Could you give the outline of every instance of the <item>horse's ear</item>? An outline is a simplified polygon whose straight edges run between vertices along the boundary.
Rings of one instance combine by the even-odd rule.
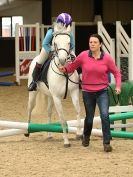
[[[71,31],[71,26],[69,24],[67,27],[67,32],[70,33]]]

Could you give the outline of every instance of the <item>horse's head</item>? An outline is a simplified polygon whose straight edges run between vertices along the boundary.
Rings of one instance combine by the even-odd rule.
[[[56,57],[58,58],[60,64],[63,65],[65,64],[67,60],[69,55],[70,55],[70,32],[71,30],[69,25],[67,28],[64,26],[58,26],[60,25],[56,26],[55,25],[54,32],[53,45],[55,53],[56,53]]]

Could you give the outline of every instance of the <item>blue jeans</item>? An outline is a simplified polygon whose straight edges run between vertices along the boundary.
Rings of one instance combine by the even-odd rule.
[[[109,100],[108,91],[109,90],[105,89],[97,92],[88,92],[84,91],[82,92],[83,96],[83,100],[85,108],[86,114],[85,120],[84,123],[84,129],[83,133],[85,137],[86,136],[90,137],[93,126],[93,120],[95,113],[96,104],[97,104],[100,112],[101,123],[102,125],[103,139],[103,143],[105,144],[109,144],[111,139],[110,125],[109,114]]]

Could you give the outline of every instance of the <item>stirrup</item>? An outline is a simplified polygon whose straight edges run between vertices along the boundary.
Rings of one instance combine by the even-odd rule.
[[[28,91],[36,91],[37,89],[37,83],[34,81],[32,81],[28,88]]]

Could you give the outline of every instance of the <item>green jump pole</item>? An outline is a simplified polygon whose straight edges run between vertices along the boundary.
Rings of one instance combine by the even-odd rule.
[[[111,121],[116,121],[120,120],[133,119],[133,112],[128,112],[126,113],[122,113],[109,115],[110,122]]]
[[[133,132],[121,131],[111,131],[111,133],[112,137],[123,138],[133,139]]]
[[[39,124],[29,123],[28,126],[28,133],[40,132],[42,131],[51,132],[62,133],[63,131],[63,130],[60,124],[59,123],[43,124]],[[112,137],[123,138],[133,139],[133,132],[128,132],[124,131],[126,132],[120,131],[111,131],[111,133]],[[68,128],[66,125],[66,130],[68,133]]]
[[[63,131],[61,124],[58,122],[54,122],[56,123],[44,124],[39,124],[29,123],[28,126],[28,133],[39,132],[44,131],[49,132],[53,132],[62,133]],[[109,115],[109,117],[110,121],[116,121],[121,120],[132,119],[133,117],[133,112],[129,112],[125,113],[122,113]],[[117,131],[111,131],[112,137],[126,138],[133,139],[133,132],[129,132]],[[66,130],[68,133],[68,127],[66,124]]]
[[[54,125],[54,123],[48,124],[39,124],[29,123],[28,126],[28,133],[41,132],[41,131],[52,132],[62,133],[63,131],[63,130],[60,124],[59,123],[55,123]],[[66,125],[66,130],[68,133],[68,128]]]

